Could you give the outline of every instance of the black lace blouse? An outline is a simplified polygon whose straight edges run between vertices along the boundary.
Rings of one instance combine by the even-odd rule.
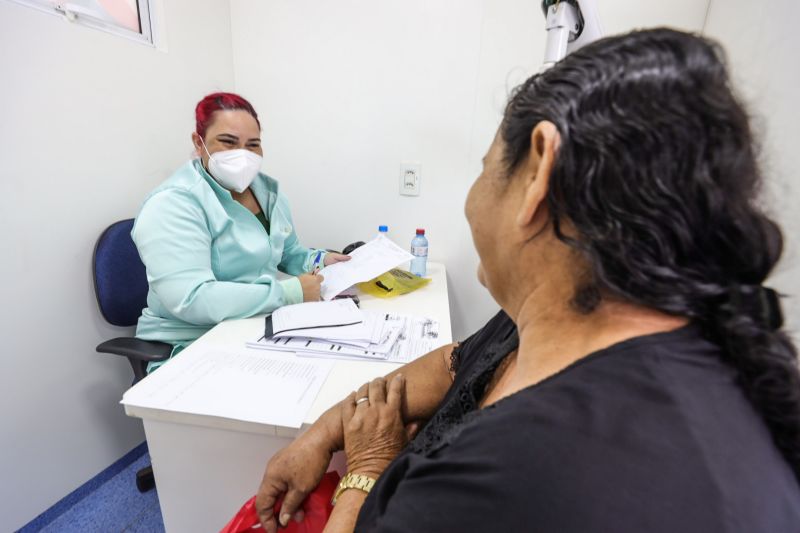
[[[384,472],[365,501],[356,526],[357,532],[508,532],[525,531],[569,533],[601,532],[624,533],[800,532],[800,490],[793,473],[772,442],[766,427],[737,386],[735,372],[720,359],[718,347],[705,341],[695,327],[631,339],[585,357],[558,374],[479,410],[479,404],[496,368],[518,345],[516,327],[502,311],[478,332],[462,343],[453,355],[454,383],[434,416],[400,456]]]

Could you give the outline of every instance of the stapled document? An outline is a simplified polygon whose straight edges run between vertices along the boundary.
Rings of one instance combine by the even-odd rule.
[[[265,318],[265,336],[269,338],[277,334],[320,328],[334,328],[358,325],[363,322],[362,314],[354,302],[350,298],[326,302],[309,302],[281,307]]]
[[[306,330],[285,332],[275,334],[270,338],[277,339],[289,337],[296,337],[300,336],[312,338],[346,342],[350,344],[365,345],[379,342],[383,328],[383,315],[379,313],[362,312],[362,322],[358,324],[338,327],[332,327],[310,328]]]
[[[383,361],[393,363],[407,363],[431,351],[442,344],[439,338],[439,322],[428,318],[365,311],[361,311],[365,318],[364,323],[371,332],[369,341],[347,340],[336,340],[329,338],[310,336],[314,330],[304,330],[295,335],[285,335],[268,338],[262,336],[246,343],[247,347],[275,351],[291,352],[299,356],[326,359],[341,359]]]

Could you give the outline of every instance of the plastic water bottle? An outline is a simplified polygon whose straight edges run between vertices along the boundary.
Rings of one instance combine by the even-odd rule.
[[[388,230],[389,230],[388,226],[384,225],[380,225],[378,228],[378,236],[383,236],[387,238],[388,238]]]
[[[420,228],[416,230],[416,235],[411,242],[411,253],[414,257],[410,264],[410,271],[414,274],[421,277],[426,276],[426,267],[428,252],[428,241],[425,235],[425,230]]]

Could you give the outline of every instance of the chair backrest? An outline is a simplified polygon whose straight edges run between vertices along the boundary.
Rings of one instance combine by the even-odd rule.
[[[142,310],[146,305],[148,286],[145,269],[130,234],[133,226],[133,218],[112,223],[101,235],[96,244],[93,257],[93,273],[95,293],[101,313],[108,323],[118,326],[132,326],[136,324]]]

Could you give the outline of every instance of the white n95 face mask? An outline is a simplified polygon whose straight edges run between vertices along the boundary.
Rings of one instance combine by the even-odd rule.
[[[245,149],[234,149],[217,152],[210,154],[201,138],[204,147],[209,157],[208,167],[210,173],[220,185],[227,189],[240,193],[247,189],[254,180],[260,169],[263,158],[257,154]]]

